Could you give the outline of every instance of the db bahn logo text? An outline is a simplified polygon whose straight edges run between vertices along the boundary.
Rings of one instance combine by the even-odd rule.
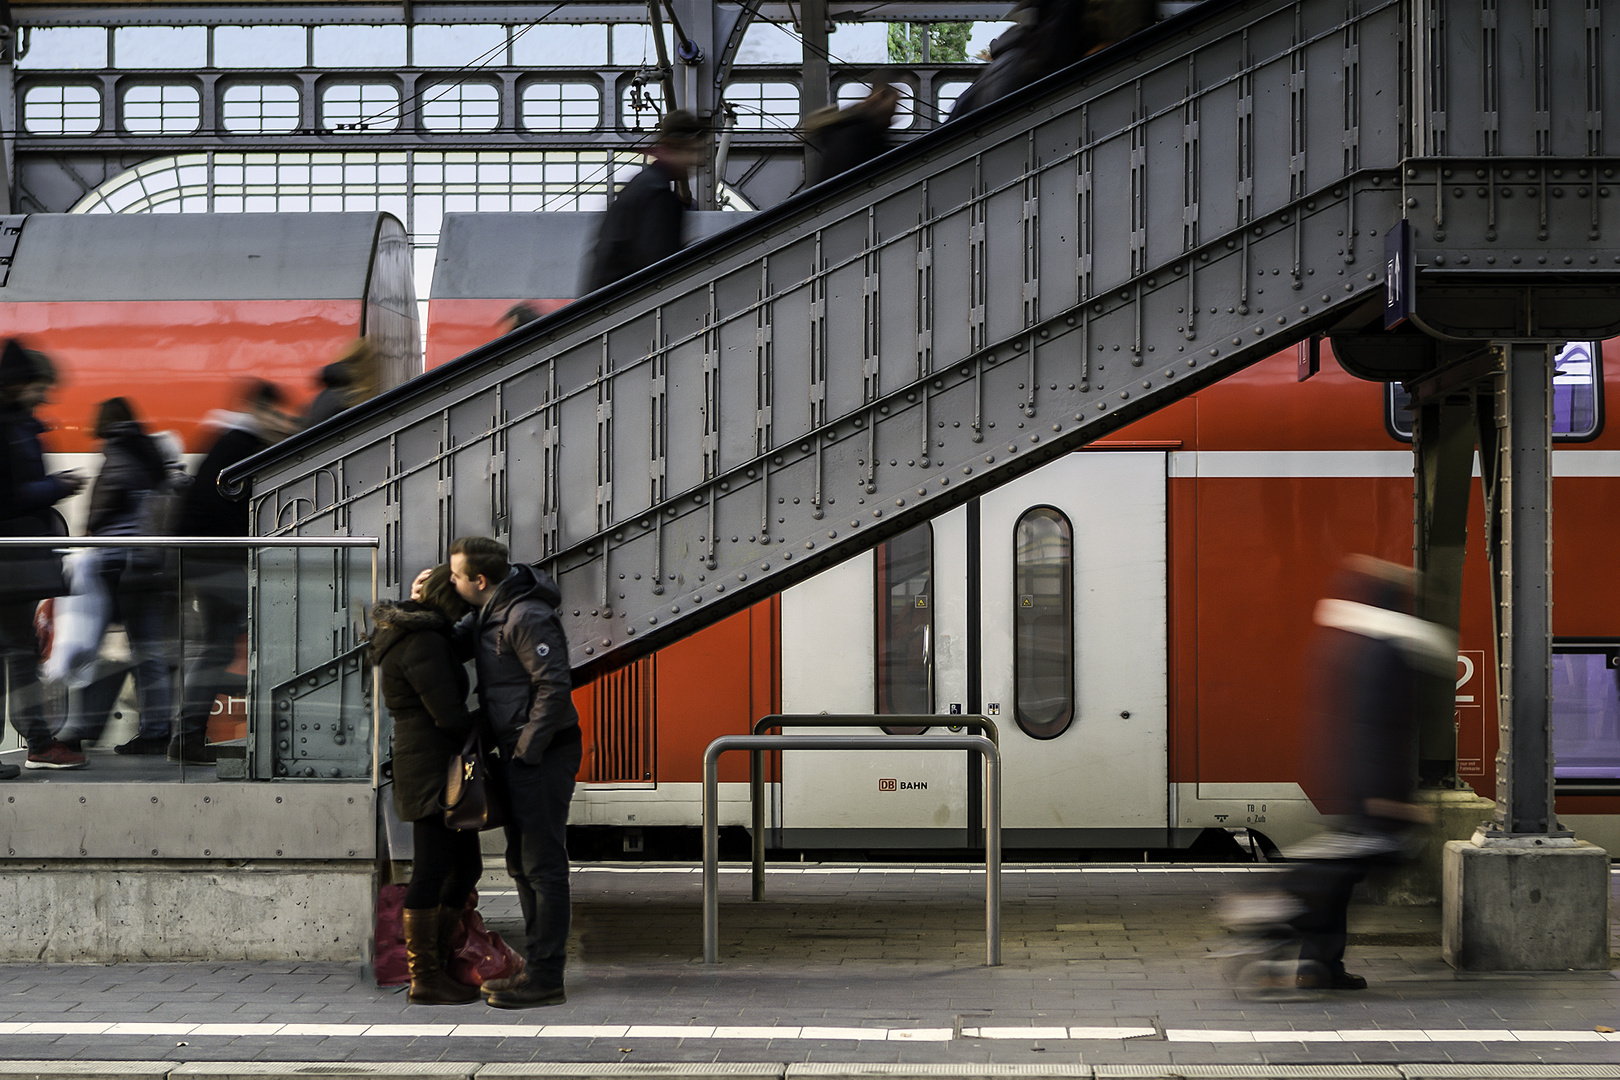
[[[901,790],[927,790],[928,782],[900,781],[890,778],[880,778],[878,782],[878,788],[880,792],[885,792]]]

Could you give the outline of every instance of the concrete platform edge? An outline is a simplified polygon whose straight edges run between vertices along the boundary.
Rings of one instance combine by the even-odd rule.
[[[1090,1080],[1345,1080],[1477,1080],[1541,1078],[1545,1080],[1620,1080],[1620,1065],[1584,1064],[1498,1064],[1331,1065],[1281,1064],[1207,1065],[1188,1064],[1128,1065],[882,1064],[689,1063],[625,1062],[592,1063],[358,1062],[201,1062],[0,1060],[0,1080],[112,1080],[129,1076],[157,1080],[295,1080],[317,1075],[338,1080],[403,1076],[445,1080],[483,1080],[487,1078],[530,1078],[537,1080],[643,1080],[657,1076],[698,1080],[709,1078],[753,1077],[792,1080],[939,1078],[1015,1077]]]

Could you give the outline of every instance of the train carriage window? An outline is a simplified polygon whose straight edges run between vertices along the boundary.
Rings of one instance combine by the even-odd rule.
[[[933,640],[932,525],[925,522],[884,542],[876,551],[874,604],[876,617],[875,653],[876,713],[892,715],[901,714],[924,715],[932,712],[932,650]],[[885,726],[883,730],[891,734],[921,734],[927,726]]]
[[[1061,735],[1073,721],[1075,698],[1072,529],[1067,517],[1051,507],[1036,507],[1020,517],[1015,528],[1014,620],[1014,712],[1019,727],[1034,738],[1049,739]]]
[[[1555,645],[1552,670],[1554,775],[1557,780],[1611,782],[1620,788],[1620,644],[1562,644]]]
[[[1569,342],[1555,356],[1553,383],[1553,438],[1564,441],[1586,441],[1596,436],[1602,427],[1602,397],[1601,348],[1599,342]],[[1413,435],[1413,418],[1410,396],[1400,383],[1388,383],[1385,423],[1396,438],[1409,442]]]

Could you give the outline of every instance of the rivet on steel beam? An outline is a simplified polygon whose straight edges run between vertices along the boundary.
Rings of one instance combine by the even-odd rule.
[[[807,541],[804,546],[805,546],[806,550],[813,550],[815,546],[814,541]]]

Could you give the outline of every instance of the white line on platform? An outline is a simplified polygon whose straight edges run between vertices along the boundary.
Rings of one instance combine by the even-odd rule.
[[[569,1039],[874,1041],[945,1042],[954,1038],[952,1028],[927,1028],[659,1025],[531,1025],[492,1023],[434,1024],[178,1024],[143,1022],[91,1023],[0,1022],[0,1035],[149,1037],[156,1036],[212,1037],[521,1038]],[[1321,1029],[1317,1030],[1167,1029],[1163,1036],[1169,1042],[1194,1043],[1386,1042],[1485,1043],[1541,1043],[1606,1042],[1620,1044],[1620,1034],[1590,1030],[1462,1029]],[[1116,1041],[1154,1037],[1158,1031],[1148,1026],[1091,1026],[1011,1026],[963,1028],[960,1037],[996,1040],[1063,1041]]]

